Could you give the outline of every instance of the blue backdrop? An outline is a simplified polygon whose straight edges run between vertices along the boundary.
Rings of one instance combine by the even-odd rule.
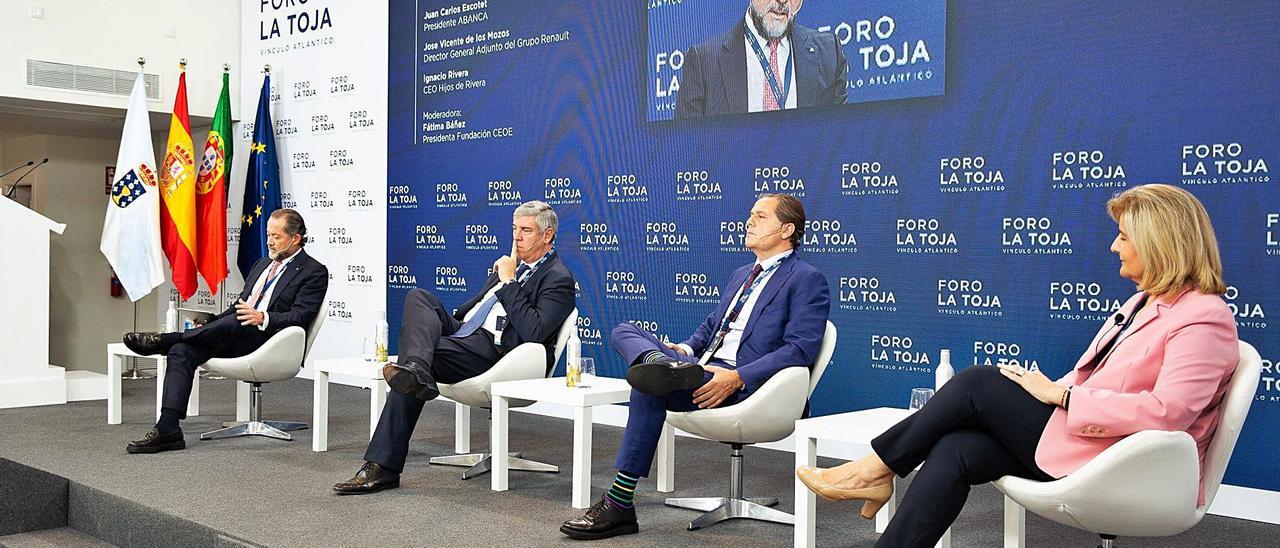
[[[1263,382],[1226,482],[1278,491],[1280,391],[1272,365],[1280,354],[1277,327],[1266,317],[1280,306],[1274,288],[1280,253],[1280,196],[1273,178],[1280,113],[1280,9],[1275,2],[1233,3],[1229,9],[1182,1],[1151,4],[992,1],[924,2],[907,9],[890,2],[808,2],[797,20],[813,28],[895,17],[897,31],[883,42],[927,39],[935,81],[886,96],[850,94],[852,105],[671,122],[655,104],[656,83],[679,73],[655,74],[655,52],[679,51],[727,29],[745,10],[745,1],[545,2],[492,0],[465,8],[457,1],[393,2],[390,11],[388,213],[388,317],[397,332],[404,293],[414,286],[432,290],[454,307],[482,286],[493,259],[510,249],[510,210],[525,199],[548,200],[560,214],[557,248],[579,282],[580,335],[606,375],[621,376],[622,365],[606,344],[611,326],[630,320],[674,341],[684,340],[713,307],[731,270],[753,259],[741,246],[742,225],[755,194],[779,190],[801,196],[811,221],[802,254],[827,274],[833,295],[832,318],[841,333],[833,363],[813,397],[815,415],[907,403],[911,387],[930,386],[940,349],[950,349],[956,366],[1011,360],[1037,365],[1054,378],[1069,370],[1099,327],[1133,291],[1108,248],[1116,232],[1103,203],[1119,189],[1148,182],[1179,183],[1203,200],[1217,226],[1241,339],[1256,345],[1266,361]],[[886,76],[894,67],[865,73],[862,54],[850,43],[850,81]]]

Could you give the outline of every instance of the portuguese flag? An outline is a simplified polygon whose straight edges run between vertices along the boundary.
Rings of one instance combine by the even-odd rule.
[[[216,295],[220,282],[227,277],[227,181],[232,161],[232,131],[230,115],[229,84],[229,74],[224,71],[221,92],[205,145],[196,181],[196,215],[198,231],[196,254],[196,261],[200,275],[204,278],[211,292]]]

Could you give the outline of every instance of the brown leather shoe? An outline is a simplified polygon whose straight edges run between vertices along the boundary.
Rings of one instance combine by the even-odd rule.
[[[562,533],[575,540],[598,540],[620,535],[638,533],[638,526],[634,507],[625,509],[617,508],[603,497],[600,501],[588,509],[584,515],[564,522],[560,528]]]
[[[154,426],[142,439],[129,442],[126,449],[129,454],[150,454],[173,450],[180,450],[185,448],[185,441],[181,429],[161,435]]]
[[[873,519],[882,506],[888,502],[893,496],[893,484],[892,480],[883,484],[857,489],[843,489],[830,484],[821,477],[821,469],[810,466],[799,466],[796,471],[796,475],[810,490],[828,500],[861,500],[865,501],[860,513],[861,517],[868,519]]]
[[[339,495],[353,495],[374,493],[382,490],[398,488],[400,481],[400,474],[386,469],[377,463],[366,462],[353,478],[347,481],[338,483],[333,486],[333,491]]]
[[[413,372],[399,364],[389,363],[382,368],[383,377],[392,390],[422,401],[429,401],[438,397],[439,392],[434,383],[424,385]]]

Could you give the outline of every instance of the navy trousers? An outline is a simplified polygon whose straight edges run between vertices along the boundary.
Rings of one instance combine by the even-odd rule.
[[[974,366],[960,372],[932,397],[924,407],[871,441],[872,449],[896,475],[904,477],[919,465],[918,471],[888,527],[877,543],[877,547],[932,547],[957,517],[967,499],[971,487],[1011,475],[1042,481],[1054,479],[1037,466],[1035,454],[1039,439],[1056,405],[1041,403],[1014,382],[1002,376],[996,367]]]
[[[167,365],[161,407],[177,412],[184,420],[196,369],[211,358],[227,358],[240,357],[253,352],[270,338],[271,333],[260,329],[256,326],[243,326],[232,314],[209,322],[203,326],[180,333],[181,341],[171,346],[167,352]]]
[[[481,329],[466,337],[458,338],[450,337],[461,325],[446,309],[436,296],[422,289],[413,289],[406,295],[398,347],[401,364],[405,364],[410,356],[427,365],[425,371],[413,369],[420,380],[451,384],[480,375],[494,365],[501,357],[490,332]],[[378,424],[364,457],[366,461],[376,463],[397,473],[403,470],[408,451],[408,444],[426,402],[392,391],[389,395]]]
[[[650,471],[666,416],[667,411],[691,411],[699,409],[693,402],[693,389],[676,391],[662,396],[651,396],[635,390],[631,391],[628,420],[615,463],[616,469],[636,477],[647,477]],[[611,343],[616,351],[629,365],[642,355],[653,350],[661,351],[669,357],[686,362],[697,362],[697,357],[683,355],[669,349],[659,339],[630,323],[621,323],[611,333]],[[725,399],[719,407],[727,406],[740,402],[749,395],[740,390]],[[701,386],[712,378],[711,372],[705,372]],[[732,367],[717,360],[710,364],[731,369]]]

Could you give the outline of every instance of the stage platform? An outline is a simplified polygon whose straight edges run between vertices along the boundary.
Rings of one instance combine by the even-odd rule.
[[[256,437],[200,442],[198,435],[234,418],[234,384],[230,381],[201,381],[201,416],[184,421],[188,449],[155,455],[126,455],[126,441],[142,436],[154,421],[154,381],[124,381],[123,425],[107,426],[105,401],[0,410],[0,544],[8,546],[179,546],[183,548],[254,546],[518,546],[575,545],[556,530],[561,522],[582,513],[570,507],[572,426],[568,420],[521,413],[511,416],[510,448],[529,458],[561,466],[561,474],[512,472],[509,492],[491,492],[487,476],[463,482],[459,468],[427,465],[430,456],[453,454],[453,404],[429,402],[417,429],[401,488],[367,496],[338,497],[329,492],[331,484],[349,478],[359,468],[367,441],[368,395],[363,389],[331,384],[329,452],[312,453],[310,430],[295,432],[291,443]],[[692,532],[684,529],[695,512],[665,507],[651,480],[643,480],[637,493],[641,533],[599,542],[592,546],[789,546],[793,538],[790,526],[739,520]],[[728,492],[728,446],[681,437],[677,445],[675,496],[720,496]],[[1170,539],[1127,539],[1123,546],[1259,546],[1276,537],[1277,526],[1210,515],[1192,531]],[[953,531],[953,547],[1001,546],[1002,500],[992,487],[976,488]],[[782,510],[792,510],[792,454],[750,447],[746,451],[747,495],[780,497]],[[876,539],[871,522],[858,519],[855,504],[819,501],[817,539],[820,546],[871,546]],[[265,386],[265,413],[269,419],[310,421],[312,381],[296,379]],[[1094,546],[1093,536],[1028,515],[1027,540],[1032,547]],[[595,426],[593,497],[612,481],[612,460],[622,432],[618,427]],[[473,449],[487,447],[487,413],[477,409],[473,416]]]

